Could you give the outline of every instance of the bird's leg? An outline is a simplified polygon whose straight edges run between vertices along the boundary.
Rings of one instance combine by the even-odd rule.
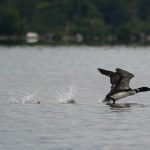
[[[111,104],[115,104],[115,100],[113,99],[112,101],[114,102]]]
[[[111,99],[113,103],[111,104],[115,104],[115,99],[111,97],[110,96],[110,101]]]

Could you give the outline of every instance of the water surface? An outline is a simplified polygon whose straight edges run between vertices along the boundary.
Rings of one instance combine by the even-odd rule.
[[[110,89],[109,78],[101,75],[96,69],[99,67],[112,70],[118,67],[125,69],[135,74],[135,78],[131,79],[131,87],[150,86],[150,78],[149,62],[150,54],[149,47],[144,48],[124,47],[88,47],[84,46],[82,47],[0,47],[0,129],[0,149],[5,150],[14,150],[18,149],[27,150],[77,150],[121,150],[145,150],[150,149],[150,145],[149,141],[150,137],[150,100],[149,102],[150,92],[143,93],[132,96],[119,101],[117,103],[125,104],[129,107],[111,107],[101,102]],[[74,98],[77,104],[65,104],[69,98]],[[42,104],[37,104],[38,101]]]

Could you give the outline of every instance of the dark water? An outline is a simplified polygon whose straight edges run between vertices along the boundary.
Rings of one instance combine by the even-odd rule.
[[[110,87],[108,78],[99,74],[96,69],[99,67],[112,70],[118,67],[125,69],[135,74],[135,78],[131,80],[131,87],[150,86],[150,71],[149,66],[150,52],[150,48],[106,47],[20,47],[0,47],[0,150],[15,150],[19,149],[26,150],[97,150],[146,150],[150,149],[150,92],[138,94],[119,101],[115,107],[106,105],[101,102],[105,96],[109,91]],[[75,99],[76,104],[70,104],[66,103],[71,99]],[[38,101],[42,104],[37,104]]]

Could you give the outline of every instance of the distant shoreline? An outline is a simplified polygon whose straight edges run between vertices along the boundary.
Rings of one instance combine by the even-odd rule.
[[[45,37],[41,36],[37,42],[33,43],[28,43],[25,36],[20,36],[14,35],[12,36],[0,36],[0,45],[43,45],[60,46],[71,46],[73,45],[78,46],[82,45],[95,46],[118,46],[122,45],[129,46],[150,46],[150,41],[137,41],[135,42],[131,41],[125,42],[117,41],[101,40],[97,40],[91,39],[91,41],[90,42],[86,40],[80,41],[82,42],[78,42],[75,40],[65,40],[61,39],[57,40],[58,39],[50,40],[46,39]]]

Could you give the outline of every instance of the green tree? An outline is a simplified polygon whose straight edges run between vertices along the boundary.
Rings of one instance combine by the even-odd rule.
[[[9,35],[18,34],[22,34],[24,29],[23,26],[23,22],[21,20],[18,10],[14,8],[6,7],[8,8],[1,8],[0,11],[0,34],[3,35]]]

